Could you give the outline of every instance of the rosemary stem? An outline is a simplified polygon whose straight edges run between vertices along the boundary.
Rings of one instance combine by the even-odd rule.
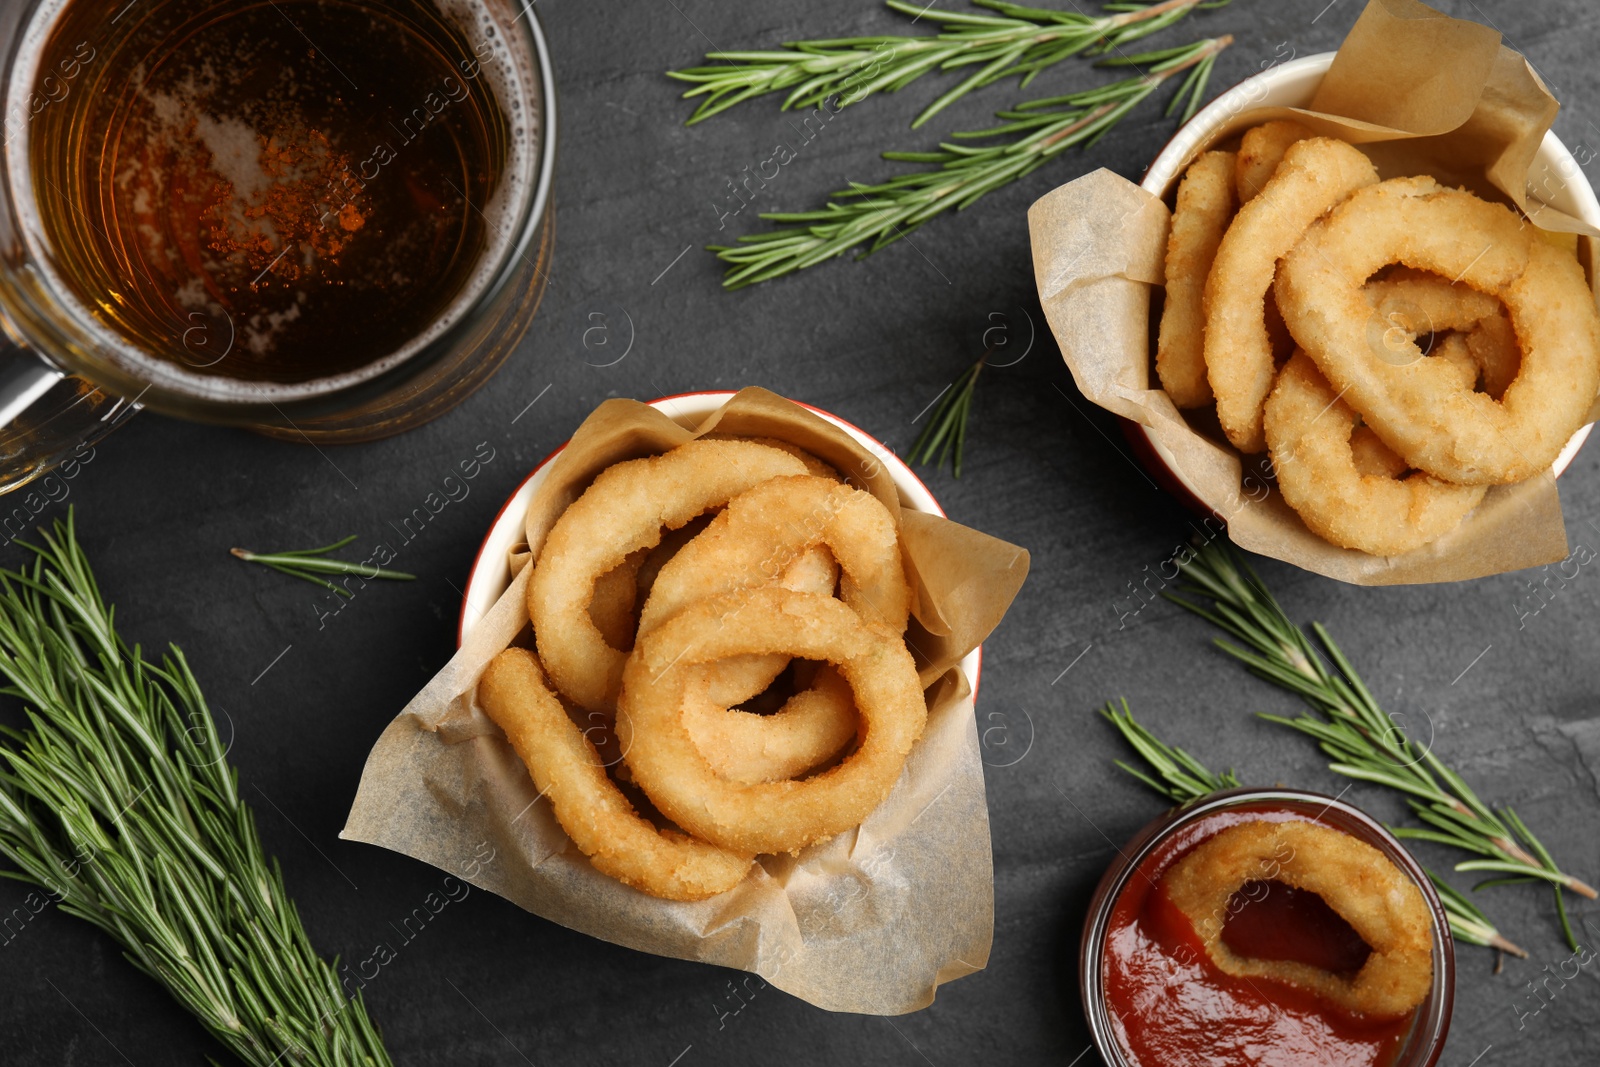
[[[911,125],[918,128],[962,96],[1007,77],[1018,76],[1024,84],[1048,67],[1080,54],[1101,55],[1174,24],[1200,6],[1220,6],[1229,0],[1167,0],[1100,15],[1025,6],[1001,0],[974,0],[989,11],[981,14],[943,10],[917,0],[887,0],[889,9],[923,25],[938,25],[940,32],[933,35],[885,35],[793,41],[773,50],[714,51],[705,57],[718,63],[667,72],[669,77],[692,85],[682,96],[702,99],[688,121],[690,126],[750,99],[787,89],[782,108],[812,107],[833,100],[838,108],[853,105],[876,93],[898,91],[929,72],[977,68],[918,114]]]
[[[355,534],[322,548],[272,553],[259,553],[236,547],[229,550],[232,555],[244,561],[258,563],[280,572],[321,586],[347,598],[354,595],[319,576],[325,574],[349,574],[364,581],[378,579],[408,581],[415,580],[415,575],[386,569],[360,562],[326,558],[325,554],[356,540]]]
[[[1312,736],[1335,761],[1330,768],[1349,777],[1387,785],[1408,794],[1414,811],[1430,829],[1396,831],[1403,835],[1448,844],[1487,858],[1462,861],[1456,870],[1481,870],[1550,882],[1556,887],[1558,915],[1569,945],[1577,944],[1560,892],[1561,887],[1593,900],[1596,890],[1580,879],[1561,870],[1541,843],[1510,808],[1495,810],[1484,803],[1464,780],[1429,749],[1414,743],[1378,704],[1325,628],[1313,623],[1316,643],[1289,619],[1253,571],[1221,541],[1205,544],[1177,561],[1187,583],[1186,592],[1210,599],[1211,607],[1168,594],[1170,600],[1208,620],[1254,649],[1246,652],[1219,639],[1217,643],[1261,677],[1296,693],[1323,717],[1264,717]]]
[[[1102,717],[1112,724],[1157,777],[1119,760],[1113,762],[1116,766],[1175,803],[1183,804],[1225,789],[1238,787],[1241,783],[1231,770],[1223,774],[1215,774],[1183,750],[1166,744],[1132,716],[1127,701],[1123,698],[1120,710],[1111,702],[1099,711]],[[1525,958],[1528,953],[1499,933],[1484,913],[1463,894],[1431,871],[1426,871],[1445,911],[1453,936],[1465,942],[1491,948]]]
[[[741,288],[802,270],[865,245],[864,256],[898,241],[943,212],[965,209],[992,191],[1026,176],[1072,146],[1092,143],[1168,81],[1183,76],[1173,103],[1182,105],[1185,119],[1196,109],[1217,55],[1233,42],[1226,36],[1153,52],[1110,58],[1105,65],[1140,67],[1141,73],[1095,89],[1027,102],[997,114],[1004,124],[989,129],[959,133],[932,152],[887,152],[883,156],[892,162],[930,165],[928,169],[902,172],[879,184],[851,183],[818,211],[762,213],[762,218],[781,227],[739,237],[735,244],[709,246],[729,267],[722,284],[729,289]],[[961,142],[982,139],[991,142],[978,148]]]

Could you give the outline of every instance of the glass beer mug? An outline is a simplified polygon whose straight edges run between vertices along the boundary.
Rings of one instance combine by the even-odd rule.
[[[0,492],[15,488],[67,459],[143,408],[299,441],[359,441],[401,432],[448,410],[492,376],[526,330],[543,290],[551,234],[547,209],[554,145],[553,85],[545,43],[529,6],[497,0],[36,0],[0,14],[0,43],[5,50],[0,242]]]

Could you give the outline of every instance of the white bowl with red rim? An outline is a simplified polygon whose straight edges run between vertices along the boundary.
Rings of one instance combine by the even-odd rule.
[[[503,594],[513,581],[508,558],[512,550],[524,541],[524,519],[528,503],[547,474],[551,462],[565,448],[565,443],[543,459],[503,504],[478,551],[467,581],[458,627],[458,647],[473,626]],[[819,408],[796,401],[804,408],[840,428],[866,448],[886,468],[899,493],[899,502],[903,508],[945,517],[945,513],[921,479],[883,443],[855,425]],[[648,402],[679,425],[692,430],[735,395],[733,391],[706,391],[673,395]],[[981,667],[981,645],[963,657],[961,665],[976,695]]]
[[[1256,123],[1241,117],[1260,107],[1307,107],[1336,53],[1326,52],[1291,60],[1245,80],[1217,98],[1183,126],[1150,165],[1140,187],[1168,201],[1184,168],[1201,150]],[[1600,202],[1577,161],[1551,130],[1547,132],[1529,172],[1553,175],[1558,187],[1552,190],[1546,182],[1543,199],[1551,206],[1600,228]],[[1138,423],[1121,418],[1124,434],[1137,456],[1163,486],[1201,514],[1211,512],[1178,469],[1171,454]],[[1592,430],[1592,423],[1579,429],[1563,448],[1551,470],[1558,477],[1566,470]]]

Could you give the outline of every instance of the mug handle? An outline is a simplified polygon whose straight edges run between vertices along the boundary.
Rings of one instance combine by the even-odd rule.
[[[30,348],[16,343],[0,332],[0,494],[10,493],[74,460],[77,465],[63,468],[73,473],[93,456],[93,446],[142,408],[138,401],[112,396],[85,379],[64,372]]]
[[[63,373],[19,346],[7,342],[0,346],[0,427],[9,426],[66,377]]]

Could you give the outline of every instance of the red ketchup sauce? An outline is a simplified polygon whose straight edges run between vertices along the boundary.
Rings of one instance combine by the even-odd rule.
[[[1354,1015],[1284,983],[1228,976],[1213,965],[1189,919],[1169,901],[1160,884],[1163,873],[1187,852],[1228,826],[1251,820],[1288,818],[1285,812],[1234,810],[1197,820],[1156,847],[1126,882],[1114,905],[1105,941],[1104,992],[1117,1040],[1129,1062],[1140,1067],[1384,1067],[1392,1062],[1412,1027],[1413,1016],[1376,1020]],[[1358,971],[1371,950],[1321,898],[1273,882],[1264,893],[1248,882],[1230,903],[1222,939],[1237,953],[1263,959],[1293,960],[1347,975]]]

